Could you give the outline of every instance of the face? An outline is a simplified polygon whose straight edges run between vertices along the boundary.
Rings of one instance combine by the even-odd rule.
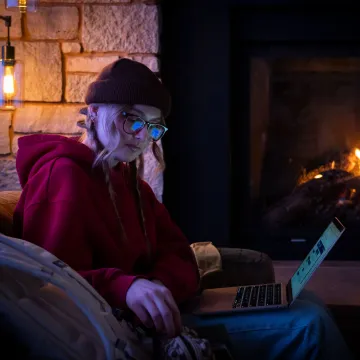
[[[149,131],[149,126],[145,125],[142,129],[136,127],[136,122],[134,126],[129,128],[130,120],[139,117],[147,122],[151,124],[161,124],[161,113],[160,109],[150,106],[137,104],[128,109],[124,109],[125,113],[121,112],[115,121],[115,126],[120,136],[120,140],[116,149],[112,152],[114,160],[122,162],[130,162],[136,159],[148,146],[152,141]],[[99,133],[99,139],[103,144],[107,142],[103,142]]]

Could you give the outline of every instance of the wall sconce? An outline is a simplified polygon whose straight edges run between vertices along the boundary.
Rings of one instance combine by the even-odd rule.
[[[11,45],[10,38],[11,16],[0,16],[0,19],[4,21],[7,28],[7,40],[6,45],[2,46],[1,58],[0,75],[0,104],[3,109],[13,109],[21,105],[22,84],[21,79],[22,66],[21,66],[20,62],[15,60],[15,47]]]
[[[38,4],[38,0],[5,0],[5,5],[6,9],[10,9],[17,8],[19,9],[20,13],[32,12],[36,12],[37,10]]]

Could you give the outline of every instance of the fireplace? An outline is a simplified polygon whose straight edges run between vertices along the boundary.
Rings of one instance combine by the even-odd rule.
[[[170,130],[163,143],[167,166],[164,179],[164,202],[173,218],[191,242],[200,241],[211,241],[218,246],[239,247],[265,251],[274,259],[302,259],[329,221],[334,209],[356,209],[358,189],[353,183],[344,190],[340,185],[355,168],[347,165],[357,161],[355,151],[358,145],[359,113],[358,109],[360,62],[360,25],[358,11],[344,0],[335,7],[328,3],[316,6],[316,0],[309,5],[292,0],[199,0],[175,5],[162,1],[161,76],[173,96],[173,107],[168,122]],[[300,182],[304,167],[309,174],[305,174],[319,185],[339,179],[340,186],[331,187],[332,200],[324,213],[321,195],[316,206],[305,205],[305,209],[317,209],[320,214],[310,215],[310,211],[303,211]],[[348,223],[347,230],[328,257],[335,259],[360,259],[360,236],[356,220]],[[285,211],[294,217],[294,221],[277,212]],[[300,193],[296,201],[291,200],[294,190]],[[320,167],[330,172],[321,174]]]
[[[232,225],[236,236],[245,239],[243,244],[266,252],[274,259],[302,259],[334,216],[338,216],[348,229],[330,254],[329,259],[359,260],[360,255],[360,34],[357,18],[350,9],[339,14],[338,10],[330,8],[301,10],[291,7],[241,7],[231,13],[231,76],[232,194]]]

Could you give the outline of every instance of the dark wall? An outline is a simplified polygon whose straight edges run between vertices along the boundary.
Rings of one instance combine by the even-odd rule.
[[[202,7],[201,1],[194,1],[190,4],[177,5],[169,1],[164,1],[162,7],[161,64],[163,80],[173,96],[173,107],[168,123],[170,129],[164,139],[164,147],[167,166],[165,173],[164,202],[174,219],[192,242],[201,241],[212,241],[218,245],[228,244],[229,238],[229,187],[230,171],[229,128],[228,123],[229,119],[228,60],[228,35],[227,8],[208,3]]]

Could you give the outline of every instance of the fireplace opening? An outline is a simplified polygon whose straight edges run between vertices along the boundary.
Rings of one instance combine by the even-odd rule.
[[[304,242],[313,235],[304,233],[304,228],[311,229],[316,233],[336,216],[344,222],[353,236],[360,236],[360,177],[360,58],[308,58],[286,59],[281,58],[272,60],[252,59],[252,98],[257,98],[260,85],[258,82],[268,79],[266,99],[268,112],[265,116],[260,116],[256,113],[264,108],[256,100],[252,102],[251,116],[251,143],[252,159],[251,176],[252,194],[262,212],[262,225],[267,231],[280,237],[285,229],[294,229],[290,241],[295,242]],[[263,80],[256,80],[262,71]]]
[[[268,122],[260,124],[262,128],[261,147],[253,151],[259,151],[259,175],[254,172],[253,176],[259,178],[260,182],[256,191],[268,206],[290,193],[295,187],[313,179],[319,179],[323,178],[339,169],[351,174],[359,175],[360,139],[360,59],[316,59],[276,60],[268,65],[271,69]]]
[[[329,259],[360,260],[360,51],[358,44],[359,31],[351,32],[351,13],[344,17],[348,20],[346,29],[335,31],[336,13],[331,11],[322,18],[313,13],[298,16],[293,12],[269,12],[261,14],[253,10],[242,15],[243,25],[231,27],[237,33],[232,43],[237,48],[232,55],[232,116],[240,110],[242,121],[240,125],[233,119],[232,128],[233,133],[241,132],[243,145],[239,147],[234,133],[232,149],[233,184],[232,188],[234,236],[248,240],[243,244],[267,252],[273,259],[302,259],[335,215],[345,224],[347,230],[329,255]],[[254,26],[259,22],[272,24],[270,32],[255,30]],[[306,23],[308,30],[299,31]],[[237,169],[241,163],[242,170]]]

